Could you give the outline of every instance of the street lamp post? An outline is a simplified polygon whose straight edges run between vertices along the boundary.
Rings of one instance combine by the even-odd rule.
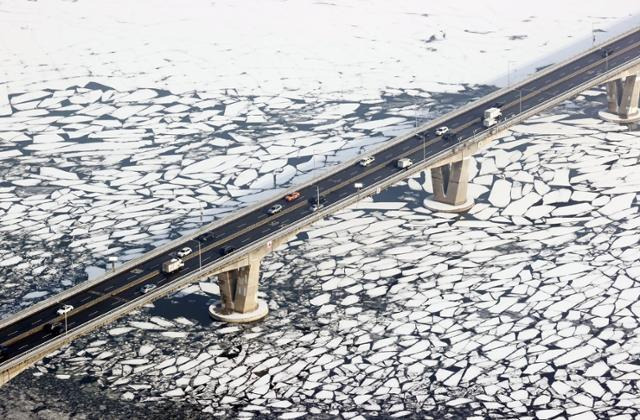
[[[64,314],[65,330],[65,336],[67,335],[68,327],[67,318],[67,314],[66,310]]]
[[[512,60],[508,60],[507,66],[508,68],[507,76],[508,80],[508,86],[506,87],[510,87],[510,76],[511,64],[515,62]]]
[[[519,89],[519,114],[523,113],[522,112],[522,89]]]
[[[201,244],[200,240],[194,238],[194,240],[198,243],[198,247],[199,265],[199,272],[203,271],[202,270],[202,257],[201,248]]]

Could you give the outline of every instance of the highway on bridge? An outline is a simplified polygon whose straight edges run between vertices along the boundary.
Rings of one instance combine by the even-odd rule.
[[[328,169],[326,176],[315,183],[300,189],[301,198],[289,203],[278,197],[249,213],[223,224],[211,231],[210,237],[186,241],[167,252],[149,259],[122,273],[117,273],[103,281],[38,311],[0,328],[0,342],[7,350],[0,358],[0,365],[62,334],[50,331],[50,324],[64,321],[63,316],[57,314],[57,310],[66,303],[76,308],[67,315],[68,330],[76,328],[142,296],[140,289],[145,284],[165,285],[199,269],[200,265],[209,264],[221,258],[220,251],[221,247],[233,247],[240,251],[251,244],[312,214],[308,200],[316,196],[318,190],[326,200],[326,207],[358,192],[353,183],[361,183],[366,186],[398,174],[396,160],[407,156],[415,162],[426,160],[454,147],[476,133],[486,130],[481,121],[484,110],[499,103],[507,120],[587,82],[612,68],[636,59],[640,56],[640,29],[587,54],[579,56],[549,73],[533,77],[523,85],[506,91],[501,96],[484,101],[480,100],[470,109],[443,122],[458,137],[447,141],[434,134],[433,126],[390,147],[374,153],[375,161],[366,167],[355,164],[340,170]],[[167,275],[162,272],[161,264],[183,246],[188,246],[195,251],[185,259],[185,267],[179,273]],[[266,210],[276,202],[285,206],[280,213],[269,215]]]

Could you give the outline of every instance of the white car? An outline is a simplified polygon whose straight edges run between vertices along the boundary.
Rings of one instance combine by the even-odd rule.
[[[360,160],[359,164],[364,167],[368,166],[369,165],[376,160],[375,159],[373,156],[369,156]]]
[[[446,126],[441,126],[435,130],[435,134],[438,136],[442,136],[443,135],[449,131],[449,128]]]
[[[276,204],[274,205],[268,209],[268,213],[271,215],[273,215],[279,212],[283,209],[283,206],[280,204]]]
[[[192,253],[192,249],[188,247],[184,247],[177,252],[177,256],[180,258],[186,257],[188,255]]]
[[[59,315],[63,315],[68,313],[74,309],[75,308],[71,305],[68,304],[64,305],[57,310],[57,314]]]

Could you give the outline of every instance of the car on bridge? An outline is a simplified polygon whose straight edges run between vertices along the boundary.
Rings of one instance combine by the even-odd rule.
[[[371,156],[369,156],[364,158],[359,161],[360,166],[366,167],[368,166],[375,161],[375,157]]]
[[[324,207],[324,206],[326,202],[326,198],[322,196],[318,197],[320,198],[316,197],[309,199],[310,207],[311,211],[315,212],[316,211]]]
[[[406,169],[410,167],[413,163],[413,161],[409,158],[401,158],[403,159],[399,159],[396,163],[397,168],[402,169]]]
[[[180,258],[183,258],[187,256],[192,253],[192,249],[188,247],[184,247],[177,252],[177,256]]]
[[[158,287],[154,284],[150,283],[145,285],[140,288],[140,292],[143,294],[146,294],[156,289]]]
[[[165,261],[162,265],[162,270],[164,273],[169,274],[179,270],[184,267],[184,263],[182,259],[178,258],[172,258],[171,260],[167,261]]]
[[[268,214],[273,215],[280,212],[283,208],[284,207],[280,204],[276,204],[272,206],[267,210]]]
[[[208,232],[203,234],[199,237],[198,238],[199,241],[206,242],[211,240],[214,239],[214,235],[212,232]]]
[[[296,191],[285,196],[284,198],[287,202],[291,202],[297,199],[301,196],[300,192]]]
[[[606,48],[602,50],[601,54],[603,58],[605,58],[612,54],[614,51],[614,50],[610,48]]]
[[[235,247],[231,246],[225,246],[221,248],[220,247],[219,252],[220,256],[224,256],[229,254],[235,251],[236,249]]]
[[[74,309],[74,306],[67,304],[65,304],[57,310],[57,314],[60,315],[64,315],[70,312]]]
[[[456,133],[448,132],[449,133],[445,133],[442,137],[445,142],[453,142],[458,141],[458,136]]]
[[[56,335],[60,334],[64,332],[65,332],[65,327],[64,323],[60,322],[55,322],[50,324],[49,324],[47,329],[52,333]]]
[[[446,126],[441,126],[435,130],[435,135],[437,136],[441,136],[445,134],[449,131],[449,128]]]

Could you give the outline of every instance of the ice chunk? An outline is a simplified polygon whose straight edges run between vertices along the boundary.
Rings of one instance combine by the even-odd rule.
[[[488,199],[490,203],[496,207],[505,207],[509,204],[510,200],[511,182],[507,181],[503,179],[498,179],[494,184],[492,188]]]
[[[581,273],[587,271],[591,271],[592,267],[588,264],[583,263],[579,262],[572,262],[556,267],[545,272],[542,275],[543,278],[559,277]]]
[[[109,330],[109,334],[112,336],[117,336],[125,334],[135,329],[131,327],[118,327]]]
[[[40,175],[45,177],[57,179],[74,180],[79,180],[78,176],[74,173],[65,171],[57,168],[49,167],[40,167]]]
[[[631,205],[636,195],[635,193],[631,193],[613,197],[608,203],[598,210],[603,216],[609,216],[620,211],[628,209]]]
[[[138,356],[143,357],[152,352],[155,348],[155,346],[151,344],[144,344],[146,345],[142,345],[138,351]]]
[[[320,295],[310,300],[310,303],[315,306],[321,306],[327,304],[329,301],[331,296],[328,292],[324,294]]]
[[[405,118],[395,117],[389,117],[387,118],[360,123],[354,124],[353,127],[354,129],[363,130],[372,130],[377,129],[391,125],[398,124],[405,121]]]
[[[29,300],[36,299],[47,295],[50,293],[47,291],[36,291],[28,293],[21,298],[24,300]]]
[[[520,216],[524,215],[529,208],[540,200],[541,196],[534,192],[530,192],[522,198],[511,203],[503,210],[502,214],[510,216]]]
[[[14,256],[6,257],[0,259],[0,267],[7,267],[16,265],[22,261],[23,259],[22,257],[15,255]],[[35,292],[33,293],[37,293],[39,292]]]

